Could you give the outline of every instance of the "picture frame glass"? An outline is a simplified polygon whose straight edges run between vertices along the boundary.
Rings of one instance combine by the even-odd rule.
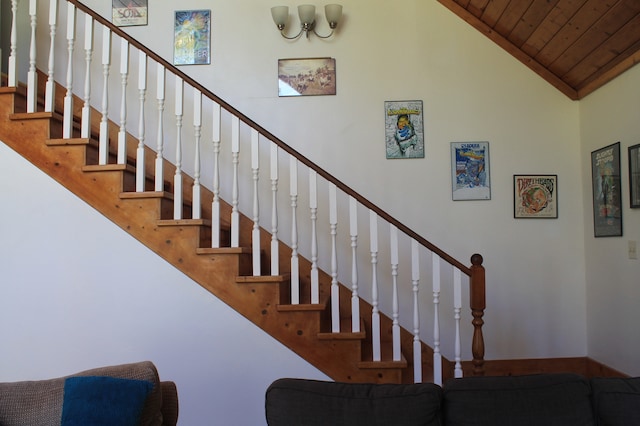
[[[175,11],[174,30],[174,65],[203,65],[210,64],[210,30],[211,14],[210,10],[183,10],[181,11]]]
[[[424,158],[425,154],[423,105],[421,100],[415,100],[411,101],[385,101],[384,105],[385,111],[385,137],[386,159],[392,159],[419,158]]]
[[[640,208],[640,144],[637,144],[628,148],[629,166],[629,177],[630,199],[630,208]]]
[[[464,200],[491,200],[489,142],[451,142],[451,149],[452,196],[453,201]]]
[[[142,26],[148,24],[148,0],[112,0],[112,23],[118,27],[133,26]]]
[[[591,152],[592,184],[594,228],[594,237],[603,237],[622,236],[622,216],[621,193],[620,158],[620,141],[613,144]]]
[[[557,175],[514,175],[514,218],[558,218],[558,182]]]
[[[336,95],[336,62],[334,58],[324,57],[326,58],[300,58],[278,59],[278,93],[279,97],[327,95]]]

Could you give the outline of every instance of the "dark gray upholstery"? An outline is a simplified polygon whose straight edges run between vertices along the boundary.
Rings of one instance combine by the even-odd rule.
[[[540,374],[527,376],[471,377],[447,380],[442,388],[433,384],[407,384],[401,385],[341,383],[299,379],[280,379],[273,382],[266,392],[266,418],[269,426],[357,426],[361,425],[408,426],[420,425],[469,426],[640,426],[640,378],[595,378],[590,380],[577,374]]]
[[[593,404],[599,426],[619,426],[640,425],[640,378],[593,378],[591,381]]]
[[[571,374],[537,375],[505,377],[469,377],[461,379],[453,379],[446,382],[444,388],[444,417],[446,425],[457,426],[486,425],[499,426],[503,425],[540,426],[588,426],[595,425],[592,412],[590,397],[590,388],[588,380],[582,376]]]
[[[427,426],[441,426],[440,411],[442,392],[440,387],[430,383],[406,385],[382,384],[377,385],[330,382],[296,379],[280,379],[271,384],[266,393],[266,418],[269,426]]]

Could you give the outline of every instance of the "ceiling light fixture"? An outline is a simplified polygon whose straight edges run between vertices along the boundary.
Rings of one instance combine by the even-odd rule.
[[[277,6],[271,8],[271,13],[274,21],[283,37],[290,40],[296,39],[304,33],[308,39],[311,31],[317,36],[324,39],[331,37],[338,25],[342,16],[342,6],[338,4],[329,4],[325,6],[325,15],[332,32],[325,36],[317,33],[315,29],[315,6],[306,4],[298,6],[298,12],[301,28],[299,33],[293,36],[289,36],[285,34],[285,29],[289,15],[288,6]]]

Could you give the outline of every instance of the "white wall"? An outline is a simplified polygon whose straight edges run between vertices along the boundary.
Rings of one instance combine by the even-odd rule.
[[[606,277],[597,277],[603,249],[622,255],[605,254],[607,269],[624,258],[623,239],[591,241],[590,182],[586,171],[589,150],[631,135],[617,133],[638,130],[635,121],[622,122],[613,109],[625,86],[610,94],[606,87],[586,99],[581,122],[579,104],[570,100],[435,1],[403,0],[393,2],[356,0],[344,1],[345,20],[336,37],[327,42],[313,38],[290,43],[280,38],[270,17],[269,6],[258,0],[216,1],[192,0],[180,4],[180,9],[212,9],[212,65],[181,68],[222,98],[436,244],[462,260],[479,251],[484,257],[487,270],[486,357],[490,359],[553,357],[590,355],[626,372],[635,371],[629,360],[638,358],[640,348],[629,343],[630,355],[606,350],[619,317],[608,311],[590,318],[589,341],[587,337],[587,287],[590,301],[617,293],[598,286]],[[269,340],[252,337],[250,342],[274,358],[256,365],[255,379],[244,373],[229,374],[216,370],[202,380],[198,372],[246,356],[244,343],[233,351],[226,339],[206,340],[224,330],[209,330],[192,316],[236,316],[190,282],[177,290],[165,270],[152,279],[139,278],[140,289],[128,287],[134,307],[159,290],[147,286],[166,284],[172,297],[159,296],[158,306],[180,299],[180,309],[162,309],[163,315],[176,314],[170,323],[175,334],[156,336],[154,355],[165,378],[183,370],[180,384],[185,416],[200,420],[212,408],[194,391],[212,383],[261,390],[274,375],[316,375],[313,369],[290,362]],[[74,262],[74,272],[55,271],[63,258],[83,244],[97,252],[96,257],[121,255],[123,264],[145,251],[122,235],[112,244],[119,249],[100,254],[100,238],[111,240],[120,234],[108,228],[97,234],[92,223],[90,237],[54,235],[60,244],[32,261],[47,262],[47,268],[27,268],[32,284],[45,280],[61,286],[91,278],[97,289],[76,300],[76,309],[91,305],[82,315],[100,312],[89,324],[94,328],[109,328],[109,333],[125,333],[125,337],[92,339],[89,356],[76,356],[77,350],[59,349],[57,370],[73,370],[84,361],[90,367],[102,360],[128,359],[139,354],[125,344],[128,331],[107,325],[131,320],[108,315],[110,304],[101,302],[106,284],[114,279],[94,261]],[[421,99],[425,105],[426,158],[410,160],[386,160],[384,150],[383,101]],[[489,141],[492,167],[492,200],[451,202],[450,141]],[[276,69],[278,58],[331,56],[337,59],[337,96],[278,98]],[[552,220],[513,220],[512,175],[521,173],[557,174],[559,182],[559,218]],[[171,62],[173,3],[150,5],[148,26],[127,28],[138,40]],[[30,374],[39,359],[52,359],[32,349],[30,341],[45,337],[34,329],[35,336],[27,341],[5,329],[16,344],[16,355],[1,355],[0,365],[20,357],[26,368],[18,374]],[[25,258],[15,248],[2,248],[8,283],[21,281]],[[14,246],[40,247],[45,240],[27,224],[30,230],[14,237]],[[38,209],[28,208],[20,214],[2,211],[0,221],[5,227],[31,212],[52,214],[48,202]],[[34,203],[32,192],[3,187],[3,202],[17,196]],[[143,276],[163,268],[160,262],[145,258],[144,274],[131,272],[122,276]],[[110,18],[110,3],[93,0],[84,2]],[[58,314],[52,328],[74,328],[74,321]],[[28,294],[16,294],[17,306],[47,303],[31,299]],[[612,123],[599,137],[595,116]],[[64,201],[64,218],[74,214],[73,200]],[[629,114],[634,110],[633,93],[624,93]],[[233,406],[231,394],[216,407]],[[631,270],[622,279],[632,291]],[[625,236],[635,222],[625,219]],[[89,214],[73,223],[98,219]],[[632,77],[624,76],[615,81],[616,87]],[[194,333],[185,344],[183,333]],[[134,318],[144,329],[144,318]],[[638,334],[625,333],[628,341]],[[114,303],[119,292],[107,299]],[[54,232],[43,226],[42,234]],[[126,267],[135,271],[138,263]],[[234,409],[230,416],[243,414]]]
[[[181,425],[209,426],[213,417],[218,424],[239,426],[264,424],[264,392],[271,382],[280,377],[307,377],[327,379],[323,374],[270,337],[167,263],[0,142],[0,192],[2,199],[0,213],[0,268],[2,275],[0,290],[0,381],[36,380],[60,376],[95,367],[151,359],[158,368],[161,379],[175,381],[178,387]]]
[[[629,374],[640,375],[639,357],[640,345],[638,326],[640,322],[640,312],[637,308],[640,302],[640,260],[628,258],[628,241],[640,241],[640,209],[630,209],[628,161],[628,147],[640,143],[640,125],[638,113],[640,109],[640,67],[636,66],[603,88],[590,95],[581,102],[581,137],[583,145],[581,155],[583,172],[585,225],[587,305],[588,309],[588,352],[590,356],[608,365],[612,365]],[[621,179],[623,215],[623,237],[597,238],[593,237],[593,225],[590,156],[590,152],[616,142],[620,142],[621,156]]]
[[[289,43],[280,37],[271,19],[269,6],[258,0],[229,2],[194,0],[180,7],[212,9],[212,65],[181,68],[252,119],[454,256],[467,261],[475,251],[484,255],[488,288],[486,323],[487,358],[583,356],[587,355],[582,198],[578,105],[569,99],[435,1],[406,0],[394,2],[351,0],[344,2],[345,20],[336,37],[327,42],[314,37]],[[386,160],[384,149],[383,106],[384,100],[423,99],[426,125],[426,159]],[[450,164],[450,141],[489,141],[492,166],[492,201],[451,201]],[[337,63],[337,96],[277,98],[277,60],[281,58],[334,56]],[[558,174],[560,219],[554,220],[513,220],[512,178],[517,173]],[[151,5],[149,26],[126,28],[129,33],[171,62],[173,6]],[[109,4],[87,0],[87,4],[109,17]]]

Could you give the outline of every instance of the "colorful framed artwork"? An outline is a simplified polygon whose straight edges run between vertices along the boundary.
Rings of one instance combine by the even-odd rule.
[[[514,175],[514,218],[558,218],[558,182],[557,175]]]
[[[386,159],[392,159],[415,158],[424,158],[425,154],[424,131],[423,106],[422,101],[416,100],[414,101],[385,101],[384,105],[385,111],[385,127]]]
[[[175,11],[174,30],[174,65],[195,65],[210,64],[210,30],[211,14],[210,10],[185,10],[185,11]]]
[[[629,166],[629,175],[630,197],[630,208],[640,208],[640,144],[637,144],[628,148]]]
[[[622,236],[621,180],[620,171],[620,141],[613,144],[591,152],[592,185],[593,199],[594,233],[594,237],[601,237]]]
[[[489,142],[451,142],[452,198],[454,201],[463,200],[491,200]]]
[[[278,93],[279,97],[300,96],[327,95],[336,95],[336,63],[334,58],[325,58],[278,59]]]
[[[112,0],[112,23],[118,27],[147,25],[148,21],[148,0]]]

